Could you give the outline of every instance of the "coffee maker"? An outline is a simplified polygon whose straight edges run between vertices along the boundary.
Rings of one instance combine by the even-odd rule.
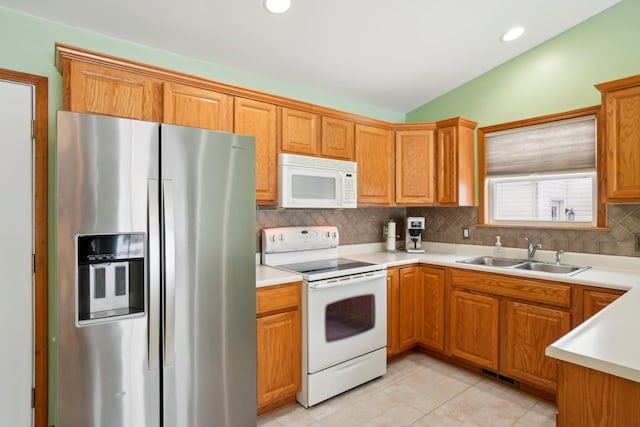
[[[423,253],[426,251],[422,247],[422,232],[425,228],[425,217],[407,217],[406,224],[405,251],[409,253]]]

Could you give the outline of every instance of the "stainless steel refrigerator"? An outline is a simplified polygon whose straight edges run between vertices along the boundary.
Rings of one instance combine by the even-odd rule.
[[[178,126],[60,111],[57,116],[56,227],[56,395],[56,427],[164,427],[256,426],[255,264],[255,149],[252,137]]]

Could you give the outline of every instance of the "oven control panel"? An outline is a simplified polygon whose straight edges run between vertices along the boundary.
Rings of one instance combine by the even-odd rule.
[[[339,243],[339,233],[337,227],[333,226],[311,226],[307,227],[288,227],[268,228],[262,229],[262,253],[278,253],[298,251],[337,248]]]

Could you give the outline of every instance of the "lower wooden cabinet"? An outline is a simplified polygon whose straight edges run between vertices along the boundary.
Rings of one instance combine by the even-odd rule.
[[[506,344],[504,373],[508,376],[540,387],[553,393],[556,391],[557,377],[557,362],[553,359],[545,356],[545,348],[565,334],[571,329],[570,315],[567,311],[510,301],[506,301]]]
[[[558,409],[557,422],[557,427],[597,427],[601,426],[622,427],[640,427],[640,398],[640,383],[631,381],[602,372],[565,362],[559,362],[559,375],[557,405]]]
[[[609,289],[596,290],[594,289],[583,289],[583,319],[586,320],[611,303],[624,293],[624,291]]]
[[[274,409],[280,405],[294,400],[296,392],[300,390],[301,382],[301,283],[294,283],[257,289],[256,325],[257,361],[257,410],[258,414]]]
[[[521,382],[542,392],[555,394],[557,381],[557,361],[545,356],[545,348],[571,330],[575,302],[571,285],[543,280],[464,270],[451,269],[449,285],[449,321],[448,325],[449,353],[455,357]]]
[[[499,362],[499,326],[500,300],[494,296],[481,295],[457,289],[453,289],[450,294],[449,305],[449,326],[450,352],[454,356],[492,370],[497,371]]]
[[[443,269],[427,267],[420,267],[420,290],[421,311],[419,340],[420,344],[424,345],[436,350],[444,351],[445,301],[445,274]]]
[[[420,326],[420,287],[419,278],[420,267],[416,266],[400,268],[399,273],[399,351],[404,351],[416,345],[418,341],[419,330]]]
[[[399,353],[399,268],[389,268],[387,271],[387,357],[389,357]]]
[[[392,356],[412,348],[419,344],[440,351],[444,351],[445,288],[445,276],[444,269],[421,266],[407,266],[399,268],[391,268],[387,270],[387,355]]]

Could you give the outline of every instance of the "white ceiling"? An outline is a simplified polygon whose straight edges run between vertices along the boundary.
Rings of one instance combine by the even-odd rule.
[[[292,8],[285,15],[272,15],[263,9],[261,0],[114,0],[102,1],[78,0],[0,0],[0,6],[163,50],[241,70],[254,74],[401,113],[408,112],[524,52],[615,4],[620,0],[394,0],[292,0]],[[514,25],[525,26],[524,37],[510,43],[499,42],[499,35]]]

